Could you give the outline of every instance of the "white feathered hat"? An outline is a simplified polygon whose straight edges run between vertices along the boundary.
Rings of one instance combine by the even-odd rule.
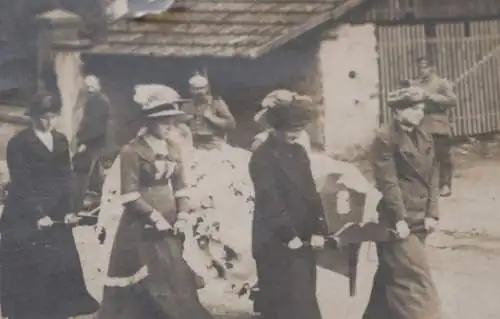
[[[142,114],[148,118],[155,118],[175,116],[179,116],[189,118],[189,115],[180,109],[180,105],[187,100],[181,98],[177,91],[168,86],[157,84],[141,84],[135,86],[134,101],[142,106]]]

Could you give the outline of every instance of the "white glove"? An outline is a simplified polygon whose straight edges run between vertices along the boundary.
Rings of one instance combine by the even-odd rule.
[[[161,213],[157,211],[153,211],[153,212],[150,217],[155,226],[157,230],[161,232],[163,231],[167,231],[172,229],[172,227],[169,222],[165,219]]]
[[[408,224],[403,220],[396,222],[396,232],[398,236],[400,239],[404,239],[408,237],[410,234],[410,230]]]
[[[325,239],[323,236],[317,235],[313,235],[311,238],[311,246],[316,249],[323,249],[325,245]]]
[[[295,237],[290,241],[288,243],[288,248],[295,250],[300,248],[304,245],[303,244],[299,237]]]
[[[438,222],[435,218],[427,217],[424,220],[425,229],[429,232],[433,232],[437,229],[438,223]]]

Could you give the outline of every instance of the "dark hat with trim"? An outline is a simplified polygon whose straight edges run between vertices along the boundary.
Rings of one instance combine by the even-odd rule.
[[[316,106],[310,97],[296,94],[289,102],[282,101],[271,108],[268,109],[266,116],[267,121],[272,128],[279,130],[293,130],[302,129],[315,120],[319,116]]]
[[[59,114],[61,110],[60,103],[49,93],[44,92],[42,93],[37,93],[33,98],[30,104],[29,108],[25,114],[32,117],[35,116],[42,116],[49,113]]]
[[[411,87],[403,88],[390,92],[388,95],[387,103],[390,108],[395,109],[404,109],[408,108],[425,101],[425,94],[424,90],[418,87],[413,86]]]

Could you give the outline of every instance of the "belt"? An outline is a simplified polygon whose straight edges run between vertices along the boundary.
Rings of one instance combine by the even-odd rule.
[[[108,287],[121,288],[122,288],[133,285],[139,282],[144,279],[148,276],[148,270],[147,266],[143,266],[142,268],[137,271],[134,275],[126,277],[110,277],[108,276],[105,280],[105,281],[104,285]]]

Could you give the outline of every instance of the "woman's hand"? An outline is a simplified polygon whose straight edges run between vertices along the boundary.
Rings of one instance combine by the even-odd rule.
[[[410,230],[408,224],[403,220],[396,222],[396,232],[398,236],[400,239],[404,239],[408,237],[410,234]]]
[[[299,249],[299,248],[303,247],[303,242],[298,237],[294,237],[291,241],[288,242],[288,248],[289,248],[293,250]]]
[[[311,238],[311,246],[316,249],[323,249],[325,245],[325,239],[323,236],[319,235],[313,235]]]
[[[80,221],[80,217],[79,217],[75,214],[74,213],[70,213],[65,216],[64,222],[69,225],[74,226],[76,226]]]
[[[40,230],[46,229],[52,227],[53,223],[52,219],[48,216],[45,216],[37,221],[37,228]]]
[[[161,213],[157,211],[154,211],[151,215],[150,217],[155,226],[157,230],[161,232],[168,231],[172,229],[172,227],[169,222],[165,219]]]

